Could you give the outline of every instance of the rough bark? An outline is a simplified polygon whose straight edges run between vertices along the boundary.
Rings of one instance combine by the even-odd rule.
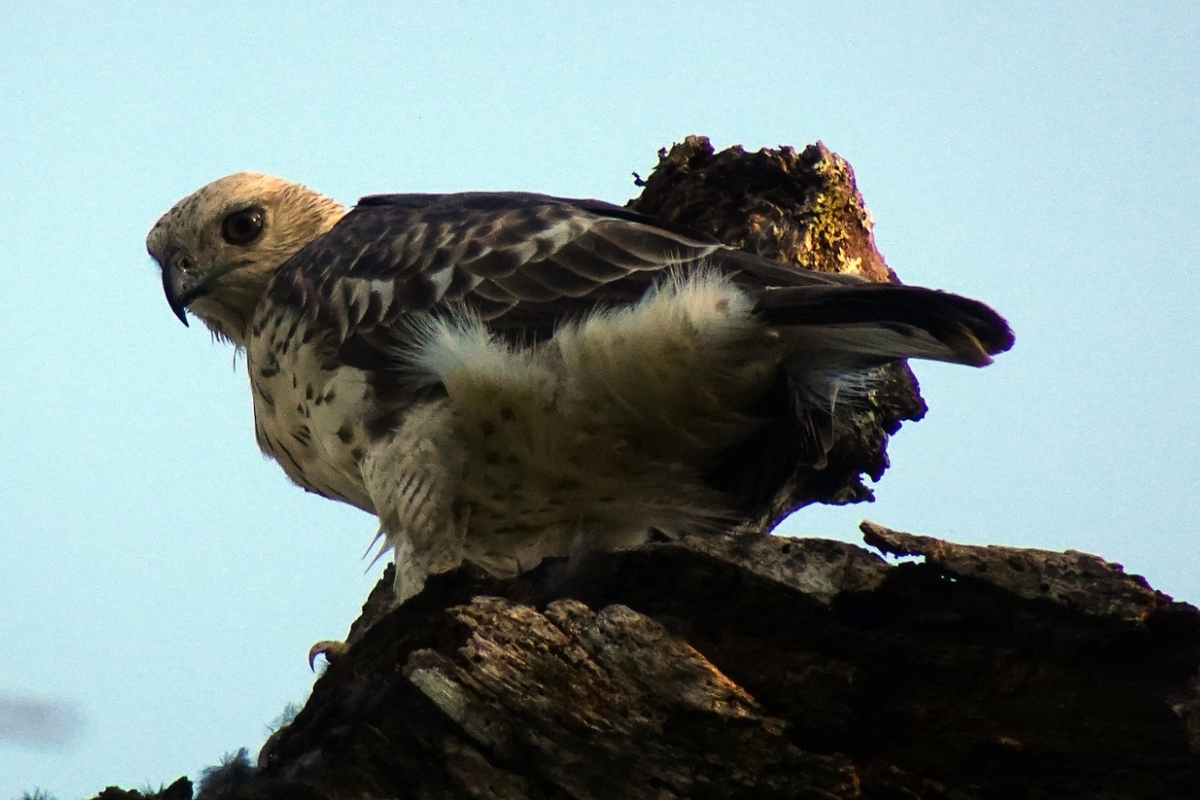
[[[434,578],[422,594],[373,625],[318,681],[304,710],[264,746],[257,770],[243,769],[240,780],[213,782],[209,798],[946,798],[1179,798],[1200,796],[1200,611],[1155,592],[1118,566],[1085,554],[956,545],[863,523],[867,540],[887,551],[924,557],[895,565],[854,544],[748,534],[690,539],[546,565],[513,581],[499,582],[465,569]]]
[[[801,269],[856,274],[880,282],[899,282],[874,244],[872,219],[859,192],[849,163],[819,142],[798,152],[789,146],[749,153],[736,146],[716,154],[705,137],[693,136],[660,153],[659,164],[643,185],[643,193],[629,204],[635,210],[694,228],[728,244]],[[864,475],[877,482],[888,466],[886,442],[904,421],[921,419],[927,410],[912,372],[904,364],[881,370],[877,386],[866,405],[857,408],[844,405],[836,410],[834,445],[823,468],[801,467],[762,519],[747,521],[749,529],[766,530],[796,508],[815,502],[841,504],[874,499],[871,491],[862,481]]]
[[[808,502],[851,502],[871,497],[861,478],[879,479],[887,465],[885,442],[901,423],[925,413],[911,373],[899,367],[865,408],[841,410],[827,468],[799,472],[770,513],[728,536],[697,538],[549,563],[512,581],[495,581],[467,567],[431,579],[422,594],[390,612],[386,575],[347,640],[351,647],[320,677],[304,710],[265,744],[257,768],[237,763],[204,783],[207,798],[931,798],[1176,798],[1200,796],[1200,614],[1094,556],[999,547],[965,547],[863,523],[868,545],[914,559],[894,564],[861,547],[832,541],[784,539],[751,531]],[[875,280],[896,280],[873,245],[870,220],[846,162],[823,147],[714,153],[706,139],[693,137],[665,152],[634,206],[800,268],[858,272]],[[183,779],[168,789],[170,800],[191,796]],[[137,795],[112,789],[104,800]]]

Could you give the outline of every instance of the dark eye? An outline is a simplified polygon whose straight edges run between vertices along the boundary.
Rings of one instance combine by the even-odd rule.
[[[263,230],[265,223],[265,213],[261,207],[251,207],[230,213],[222,222],[221,231],[223,239],[230,244],[237,245],[247,245],[257,239]]]

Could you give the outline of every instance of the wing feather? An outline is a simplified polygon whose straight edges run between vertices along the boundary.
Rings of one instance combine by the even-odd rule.
[[[596,309],[637,301],[666,271],[704,264],[727,274],[755,300],[760,317],[772,323],[831,330],[830,349],[843,350],[834,340],[845,326],[868,324],[895,332],[902,343],[913,338],[909,329],[924,331],[940,344],[928,353],[919,348],[908,354],[983,364],[990,354],[1011,347],[1011,334],[1003,320],[983,304],[928,290],[873,284],[854,276],[817,273],[772,262],[726,247],[714,239],[595,200],[571,200],[524,193],[470,193],[442,195],[379,195],[365,198],[327,233],[309,244],[279,269],[269,290],[271,303],[299,311],[303,319],[324,325],[335,350],[355,338],[351,350],[362,354],[373,348],[393,347],[414,314],[437,313],[460,305],[472,310],[494,330],[531,342],[551,335],[558,325]],[[877,354],[889,358],[903,357],[890,343]],[[876,340],[858,336],[869,350]]]
[[[272,304],[300,311],[305,318],[326,323],[337,347],[352,337],[371,336],[374,329],[401,323],[405,315],[463,303],[499,330],[520,328],[535,337],[550,334],[558,323],[600,305],[637,300],[665,267],[698,263],[722,248],[718,243],[600,201],[577,201],[522,193],[471,193],[450,195],[383,195],[366,197],[330,231],[307,246],[279,270],[269,291]]]

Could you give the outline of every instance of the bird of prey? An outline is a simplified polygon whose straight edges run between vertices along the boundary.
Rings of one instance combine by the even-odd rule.
[[[830,445],[832,404],[863,402],[879,366],[911,357],[982,366],[1014,342],[1005,320],[981,302],[939,291],[794,269],[726,246],[703,235],[607,203],[522,193],[404,194],[363,197],[351,211],[302,185],[259,174],[239,173],[214,181],[178,203],[152,227],[146,248],[159,265],[167,302],[185,325],[188,311],[246,354],[258,443],[298,486],[378,515],[380,552],[395,551],[395,599],[401,603],[421,590],[428,576],[471,562],[508,577],[578,548],[607,549],[726,526],[765,507],[801,463],[820,468]],[[755,446],[770,437],[771,463],[755,464]]]

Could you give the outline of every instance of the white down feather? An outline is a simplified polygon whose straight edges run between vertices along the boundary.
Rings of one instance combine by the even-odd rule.
[[[578,547],[608,549],[644,541],[652,528],[670,536],[714,526],[730,516],[717,494],[700,480],[719,452],[748,435],[762,422],[744,412],[774,378],[783,350],[778,334],[753,320],[749,298],[725,278],[709,273],[669,281],[632,307],[600,312],[560,328],[551,340],[531,348],[516,348],[490,334],[477,319],[429,320],[404,359],[423,381],[444,385],[447,397],[412,415],[364,467],[390,546],[402,547],[418,572],[438,572],[457,566],[460,556],[507,576],[532,567],[548,556],[566,554]]]

